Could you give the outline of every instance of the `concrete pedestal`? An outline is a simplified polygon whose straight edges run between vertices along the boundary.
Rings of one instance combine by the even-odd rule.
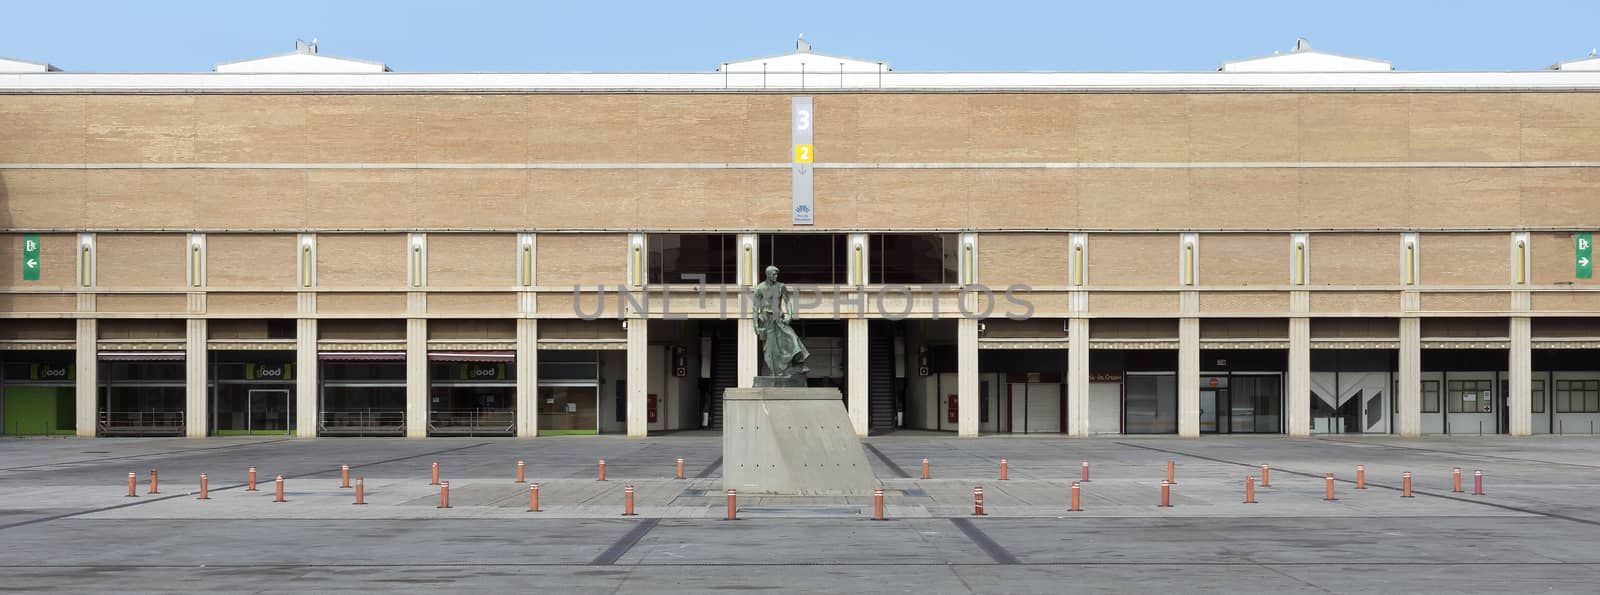
[[[833,388],[779,387],[730,388],[724,393],[723,466],[724,489],[736,489],[741,494],[808,495],[864,495],[870,493],[876,482],[859,440],[855,434],[838,390]]]

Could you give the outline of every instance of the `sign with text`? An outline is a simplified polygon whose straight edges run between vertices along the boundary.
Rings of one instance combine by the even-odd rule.
[[[811,97],[792,97],[792,225],[813,225],[813,170],[814,152],[813,137],[814,121]]]
[[[1588,279],[1593,277],[1593,238],[1591,232],[1580,232],[1575,235],[1575,248],[1576,252],[1575,259],[1576,264],[1575,277],[1581,279]]]
[[[275,363],[271,364],[253,363],[246,365],[246,379],[253,380],[293,380],[293,363]]]
[[[40,279],[41,262],[40,257],[40,236],[36,234],[25,234],[23,239],[24,247],[22,258],[23,262],[23,280],[28,281],[36,281]]]
[[[69,381],[75,379],[74,366],[69,364],[32,364],[30,367],[30,380],[41,381]]]

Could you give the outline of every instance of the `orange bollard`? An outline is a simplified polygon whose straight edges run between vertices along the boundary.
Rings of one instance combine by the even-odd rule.
[[[675,479],[681,480],[685,479],[684,470],[684,459],[678,458],[676,461],[676,474]]]
[[[1357,465],[1356,472],[1356,489],[1361,490],[1366,489],[1364,475],[1364,465]]]
[[[354,486],[355,492],[355,500],[352,505],[365,505],[364,496],[364,477],[358,477]]]
[[[728,489],[726,492],[727,503],[726,520],[737,520],[736,490],[732,489]]]
[[[200,483],[199,496],[197,499],[201,500],[210,499],[208,495],[208,478],[206,474],[202,473],[200,476]]]
[[[1411,472],[1407,471],[1403,473],[1402,492],[1402,498],[1412,498],[1412,476]]]
[[[1088,461],[1083,461],[1081,464],[1081,482],[1090,482],[1090,470]]]
[[[1453,482],[1452,493],[1462,493],[1461,472],[1460,468],[1456,467],[1453,471]]]
[[[630,484],[625,486],[624,495],[625,510],[622,516],[636,516],[634,509],[634,487]]]
[[[1253,476],[1247,476],[1245,486],[1245,497],[1243,503],[1249,504],[1252,503],[1257,503],[1255,499],[1255,482]]]
[[[539,505],[539,492],[540,488],[538,484],[536,483],[530,484],[529,495],[529,505],[528,512],[541,512]]]
[[[884,501],[884,493],[883,489],[879,488],[874,490],[874,509],[873,520],[881,521],[886,520],[885,516]]]
[[[257,477],[257,472],[255,467],[249,467],[248,470],[247,486],[246,491],[257,491],[256,483]]]
[[[1338,499],[1335,496],[1335,478],[1333,473],[1327,473],[1325,476],[1325,501],[1333,501]]]
[[[126,497],[137,497],[137,477],[136,472],[129,472],[128,477],[128,492]]]
[[[1167,477],[1166,482],[1170,485],[1176,485],[1175,476],[1175,461],[1169,460],[1167,464]]]
[[[1008,463],[1007,459],[1002,458],[1000,462],[1000,477],[999,479],[1003,481],[1008,480]]]
[[[1163,480],[1160,486],[1160,503],[1157,507],[1172,507],[1170,500],[1170,482]]]
[[[429,485],[440,485],[440,480],[439,478],[440,474],[439,463],[436,461],[432,463],[431,470],[431,481]]]
[[[517,463],[517,474],[516,478],[515,483],[525,483],[525,462],[519,460]]]
[[[1260,486],[1264,488],[1270,487],[1269,480],[1269,464],[1263,464],[1260,466],[1261,470],[1261,479]]]
[[[349,467],[348,465],[341,465],[341,483],[340,488],[351,488],[350,480]]]
[[[606,474],[605,472],[606,464],[604,459],[600,459],[598,463],[598,481],[606,481]]]
[[[275,482],[275,498],[274,502],[286,502],[284,495],[284,479],[282,475],[277,475]]]
[[[158,473],[156,469],[152,469],[150,473],[149,487],[148,492],[150,494],[158,494]]]
[[[451,508],[449,501],[449,481],[442,481],[440,484],[440,504],[436,507],[442,509]]]
[[[921,479],[926,480],[930,479],[930,470],[929,459],[925,458],[922,461],[922,474]]]
[[[1080,502],[1080,487],[1079,482],[1074,481],[1071,485],[1071,491],[1069,511],[1081,511]]]
[[[974,516],[982,516],[986,515],[984,507],[983,496],[983,489],[979,486],[974,488],[973,492],[974,498]]]
[[[1481,470],[1474,470],[1474,490],[1473,495],[1479,495],[1477,496],[1485,495],[1483,488],[1483,476]]]

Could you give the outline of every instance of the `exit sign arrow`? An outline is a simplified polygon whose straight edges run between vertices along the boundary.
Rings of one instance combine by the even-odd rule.
[[[1593,238],[1591,232],[1580,232],[1575,234],[1575,260],[1576,266],[1575,277],[1579,279],[1590,279],[1593,275]]]
[[[25,234],[23,240],[24,245],[23,256],[23,281],[38,281],[40,277],[40,246],[41,242],[39,234]]]

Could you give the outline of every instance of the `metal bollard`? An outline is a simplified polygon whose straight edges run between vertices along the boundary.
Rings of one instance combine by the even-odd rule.
[[[439,476],[440,476],[439,463],[436,461],[431,464],[431,480],[429,485],[440,485],[440,481]]]
[[[1000,461],[1000,475],[999,479],[1003,481],[1008,480],[1008,463],[1007,459],[1002,458]]]
[[[449,483],[447,480],[440,483],[440,504],[436,507],[442,509],[451,508],[449,501]]]
[[[351,486],[350,482],[349,465],[341,465],[341,483],[340,488],[350,488]]]
[[[681,480],[685,479],[684,470],[684,459],[678,458],[676,461],[676,474],[675,479]]]
[[[1261,470],[1261,479],[1260,486],[1264,488],[1270,487],[1269,478],[1269,464],[1263,464],[1260,466]]]
[[[515,483],[525,483],[525,462],[520,460],[517,463],[517,474],[516,478]]]
[[[1325,476],[1325,501],[1333,501],[1338,499],[1335,496],[1335,478],[1333,473],[1327,473]]]
[[[880,488],[874,489],[874,509],[873,520],[881,521],[886,520],[884,506],[884,491]]]
[[[1090,467],[1088,461],[1083,461],[1081,464],[1081,482],[1090,482]]]
[[[598,462],[598,481],[606,481],[606,472],[605,474],[606,463],[604,459],[600,459]]]
[[[726,520],[737,520],[736,490],[732,489],[728,489],[726,492],[727,503]]]
[[[529,505],[528,512],[541,512],[539,504],[539,493],[540,489],[539,484],[535,483],[529,485]]]
[[[1255,482],[1253,476],[1247,476],[1245,486],[1245,497],[1243,503],[1249,504],[1253,503],[1257,503],[1255,499]]]
[[[129,472],[128,477],[128,492],[126,497],[137,497],[137,477],[136,472]]]
[[[1163,480],[1160,486],[1160,503],[1157,507],[1172,507],[1170,500],[1170,482]]]
[[[247,486],[246,491],[258,491],[256,485],[257,481],[257,471],[255,467],[249,467],[248,470]]]
[[[199,497],[196,499],[203,500],[210,499],[208,495],[208,478],[206,474],[202,473],[200,476],[200,480]]]
[[[974,504],[973,516],[982,516],[986,515],[984,507],[983,496],[983,489],[979,486],[973,488]]]
[[[1366,489],[1364,475],[1365,477],[1364,469],[1364,465],[1357,465],[1356,470],[1356,489],[1361,490]]]
[[[922,461],[922,472],[921,479],[926,480],[931,479],[930,472],[930,468],[929,459],[925,458]]]
[[[1080,502],[1080,483],[1075,481],[1071,485],[1070,502],[1069,511],[1081,511]]]
[[[625,510],[622,516],[636,516],[634,510],[634,487],[630,484],[625,486],[624,495],[624,506]]]
[[[158,494],[158,473],[156,469],[151,469],[150,474],[148,494]]]
[[[1412,498],[1412,476],[1411,472],[1407,471],[1403,473],[1402,488],[1402,498]]]
[[[1453,476],[1452,493],[1462,493],[1461,472],[1461,468],[1457,467],[1453,469]]]
[[[1485,494],[1483,490],[1483,476],[1481,470],[1474,470],[1474,490],[1473,495],[1477,495],[1480,496]]]
[[[1167,464],[1167,477],[1166,482],[1170,485],[1176,485],[1175,476],[1175,463],[1173,460],[1169,460]]]
[[[355,485],[355,500],[352,505],[365,505],[366,503],[364,499],[364,477],[357,477]]]
[[[286,502],[284,495],[284,479],[282,475],[277,475],[275,482],[275,497],[274,502]]]

